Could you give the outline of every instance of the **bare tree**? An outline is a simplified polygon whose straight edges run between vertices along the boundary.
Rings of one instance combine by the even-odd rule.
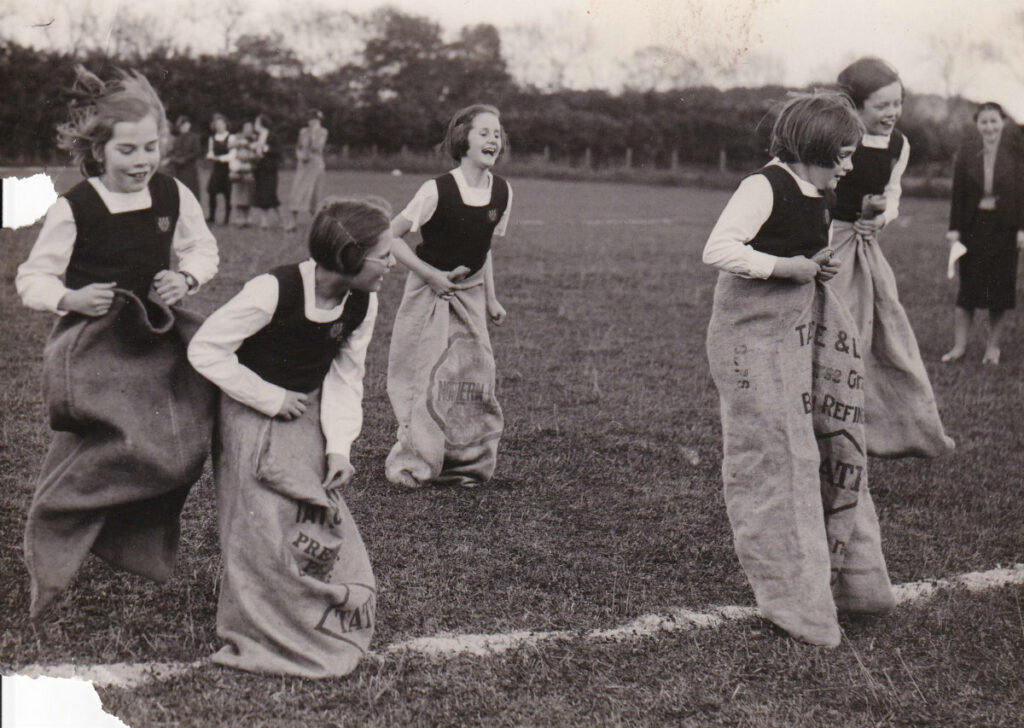
[[[695,59],[677,50],[660,46],[649,46],[635,51],[625,65],[626,78],[625,83],[626,87],[638,90],[647,90],[664,91],[701,85],[707,81],[705,71]]]
[[[556,91],[565,88],[574,76],[585,75],[589,72],[587,56],[594,51],[594,36],[592,28],[576,14],[567,11],[554,14],[546,23],[521,23],[505,29],[501,32],[502,45],[511,74],[521,83],[543,89]]]
[[[32,7],[30,27],[39,33],[30,35],[30,42],[38,40],[44,45],[53,50],[67,51],[73,55],[80,55],[92,50],[103,47],[105,41],[100,14],[93,4],[92,0],[82,0],[78,3],[71,0],[43,0]]]
[[[786,70],[784,61],[779,55],[763,50],[756,50],[738,56],[733,64],[722,66],[719,70],[719,80],[723,85],[745,87],[758,87],[770,84],[782,84],[785,77]]]
[[[248,11],[249,3],[245,0],[223,0],[217,6],[213,14],[216,21],[223,31],[223,51],[226,55],[231,51],[237,38],[241,35],[242,22]]]
[[[1011,11],[1006,17],[1006,22],[1002,25],[1007,32],[1001,33],[998,38],[982,45],[981,52],[985,59],[997,63],[1012,75],[1017,82],[1024,83],[1024,9]]]
[[[928,37],[928,62],[938,73],[943,85],[943,95],[949,100],[958,95],[962,94],[965,89],[977,76],[985,62],[993,58],[995,50],[990,42],[974,40],[968,35],[967,28],[961,26],[942,34],[934,34]]]
[[[172,48],[174,44],[173,38],[165,23],[153,15],[126,7],[119,10],[113,21],[106,46],[106,52],[110,55],[122,58],[141,58],[160,48]]]
[[[333,9],[325,5],[318,5],[282,12],[271,19],[271,25],[282,34],[284,44],[292,50],[310,72],[317,75],[329,73],[355,61],[360,57],[365,44],[371,33],[368,19],[348,11]]]

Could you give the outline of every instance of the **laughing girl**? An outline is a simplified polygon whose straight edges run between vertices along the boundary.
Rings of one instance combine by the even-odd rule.
[[[395,321],[389,357],[388,391],[398,422],[397,440],[387,460],[386,473],[390,481],[413,489],[431,481],[473,487],[492,478],[503,420],[495,394],[494,362],[486,321],[501,325],[507,316],[495,293],[491,248],[492,235],[505,235],[513,194],[507,181],[491,172],[507,142],[496,107],[478,104],[460,110],[451,119],[440,147],[458,164],[455,169],[423,184],[407,207],[392,220],[396,258],[409,269],[403,299]],[[400,239],[409,233],[420,231],[423,240],[414,251]]]

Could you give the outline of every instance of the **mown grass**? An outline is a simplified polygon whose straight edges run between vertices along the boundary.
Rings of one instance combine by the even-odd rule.
[[[382,463],[392,441],[393,421],[385,390],[386,353],[404,275],[388,279],[367,365],[364,430],[354,449],[358,478],[346,497],[371,554],[381,589],[376,645],[441,632],[608,628],[665,608],[752,603],[734,556],[719,487],[720,426],[703,344],[715,274],[699,263],[700,248],[728,194],[720,191],[512,178],[515,194],[511,235],[495,245],[497,288],[510,320],[492,331],[506,425],[495,482],[483,489],[404,491],[386,483]],[[733,625],[712,633],[666,636],[624,645],[573,643],[520,650],[509,657],[442,661],[396,656],[366,663],[351,680],[317,683],[242,675],[214,668],[135,691],[105,691],[106,699],[133,725],[408,725],[690,724],[695,725],[1011,725],[1024,675],[1018,588],[976,596],[952,595],[875,622],[846,625],[851,640],[834,653],[800,647],[761,625]],[[948,431],[958,442],[957,454],[937,461],[872,461],[871,480],[893,582],[942,577],[1024,560],[1019,489],[1024,444],[1016,411],[1023,400],[1021,323],[1011,324],[1000,368],[982,368],[979,337],[962,365],[937,365],[950,340],[953,286],[945,281],[944,203],[909,199],[884,244],[922,348]],[[2,233],[0,328],[4,384],[0,389],[0,663],[196,660],[218,648],[214,627],[218,562],[212,484],[205,476],[186,505],[181,559],[173,580],[159,587],[112,571],[91,559],[50,620],[36,627],[27,621],[27,581],[19,547],[32,483],[48,439],[38,386],[41,351],[52,317],[22,310],[13,291],[13,273],[34,240],[35,229]],[[301,236],[218,227],[222,271],[191,303],[207,313],[255,274],[304,254]],[[345,172],[328,177],[331,193],[383,195],[400,210],[422,178]]]

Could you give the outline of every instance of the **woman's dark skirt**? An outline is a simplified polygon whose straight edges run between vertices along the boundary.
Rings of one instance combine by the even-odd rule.
[[[973,310],[977,308],[999,311],[1014,309],[1018,259],[1018,250],[1016,246],[1016,229],[1001,226],[995,211],[978,210],[962,241],[968,250],[959,262],[960,284],[956,305],[961,308]]]

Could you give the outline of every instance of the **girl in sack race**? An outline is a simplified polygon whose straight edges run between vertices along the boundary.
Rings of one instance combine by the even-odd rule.
[[[343,676],[352,671],[369,646],[375,623],[376,585],[366,549],[341,493],[355,475],[349,451],[361,428],[364,366],[378,308],[377,291],[394,262],[387,202],[330,199],[316,215],[309,236],[310,259],[274,269],[249,281],[241,291],[208,318],[189,344],[189,359],[197,370],[222,390],[214,457],[220,539],[224,563],[217,614],[217,633],[227,644],[212,658],[217,663],[249,671],[315,677]]]
[[[795,96],[782,110],[773,128],[771,150],[776,158],[743,181],[723,211],[705,246],[703,261],[720,269],[707,339],[710,369],[720,396],[724,449],[722,468],[725,500],[738,558],[750,582],[762,615],[801,641],[835,647],[841,639],[836,610],[879,614],[893,608],[894,600],[881,548],[877,517],[867,488],[863,357],[858,345],[856,324],[844,302],[825,283],[838,272],[830,248],[829,192],[851,168],[851,157],[864,128],[847,97],[833,92]]]
[[[55,434],[38,479],[26,526],[25,556],[31,581],[31,614],[37,617],[69,583],[90,550],[114,566],[161,581],[168,579],[177,553],[180,509],[208,454],[213,418],[214,390],[188,367],[185,346],[201,319],[176,305],[217,272],[218,250],[194,195],[183,183],[158,172],[167,124],[162,103],[146,79],[135,71],[106,83],[78,65],[75,90],[80,99],[70,107],[70,120],[58,128],[59,147],[68,150],[86,178],[52,204],[29,258],[19,268],[15,284],[25,306],[60,316],[44,350],[44,395]],[[171,251],[178,258],[178,271],[171,270]]]
[[[391,482],[415,489],[429,482],[473,487],[491,479],[495,469],[498,444],[503,430],[503,416],[495,394],[495,367],[486,321],[502,324],[507,314],[495,295],[491,249],[492,235],[505,235],[513,196],[507,181],[490,172],[507,143],[496,107],[477,104],[460,110],[451,118],[441,147],[458,165],[455,169],[422,185],[405,209],[391,223],[396,239],[419,230],[424,241],[413,251],[401,240],[396,241],[395,256],[410,270],[393,329],[388,366],[388,392],[398,424],[397,440],[386,461],[386,476]]]
[[[888,457],[916,456],[933,457],[950,452],[954,442],[945,434],[930,381],[922,360],[913,329],[898,296],[896,278],[876,239],[883,228],[897,218],[901,193],[901,178],[910,157],[909,141],[895,126],[900,117],[904,90],[898,73],[880,58],[864,57],[847,66],[838,76],[839,87],[850,96],[866,129],[852,158],[853,170],[837,183],[833,230],[833,245],[840,271],[828,285],[847,305],[856,322],[866,373],[865,395],[870,416],[867,432],[869,454]]]

